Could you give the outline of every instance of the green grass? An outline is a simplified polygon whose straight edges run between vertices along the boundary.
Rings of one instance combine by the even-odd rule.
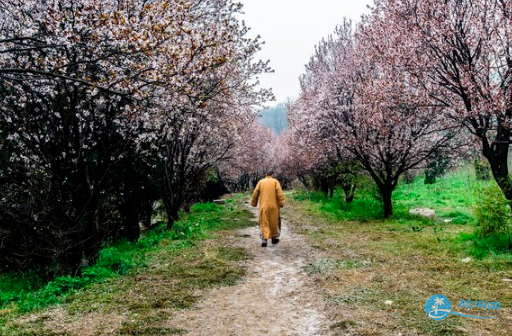
[[[146,233],[138,242],[120,241],[102,249],[98,262],[93,266],[84,268],[82,277],[65,276],[46,281],[39,277],[36,271],[0,275],[0,325],[6,325],[26,313],[49,309],[57,304],[66,306],[68,311],[72,314],[98,309],[114,311],[118,309],[111,301],[140,285],[140,281],[150,274],[164,284],[175,277],[178,284],[170,289],[162,288],[164,301],[155,303],[153,294],[128,303],[129,309],[143,312],[142,316],[152,317],[151,309],[160,307],[183,308],[189,307],[197,301],[198,296],[190,293],[201,288],[223,285],[232,285],[245,273],[244,269],[236,266],[237,262],[246,259],[247,255],[243,249],[229,246],[218,246],[201,249],[201,242],[223,235],[226,230],[235,230],[249,225],[251,214],[243,208],[244,196],[239,195],[222,206],[209,203],[193,205],[189,214],[182,214],[182,219],[175,223],[173,230],[169,231],[164,223]],[[158,331],[160,327],[136,327],[129,324],[123,326],[121,334],[135,335],[180,333],[180,329],[164,328]],[[15,325],[0,327],[0,335],[25,335],[28,329]],[[43,328],[38,326],[34,335],[52,334]],[[26,331],[15,332],[19,328]]]
[[[419,176],[410,184],[400,183],[393,193],[393,204],[394,212],[392,217],[388,219],[382,219],[382,206],[375,186],[369,178],[363,183],[364,187],[357,190],[355,200],[350,204],[345,203],[342,190],[336,190],[332,199],[319,192],[308,192],[302,191],[295,194],[294,199],[298,201],[309,201],[316,205],[312,211],[334,222],[352,221],[360,223],[376,223],[390,231],[396,232],[415,233],[425,230],[432,230],[435,234],[436,240],[445,244],[451,249],[456,250],[462,249],[465,253],[479,259],[489,256],[494,258],[502,254],[512,254],[512,236],[504,234],[492,237],[483,237],[478,234],[479,230],[475,214],[475,208],[485,189],[495,185],[495,181],[477,181],[473,170],[466,166],[437,179],[437,183],[433,185],[425,185],[423,176]],[[435,210],[436,216],[432,219],[410,214],[409,210],[416,208],[429,208]]]
[[[81,277],[61,276],[49,281],[42,279],[36,270],[23,273],[4,274],[0,276],[0,309],[7,309],[24,313],[43,308],[49,305],[61,302],[76,290],[95,283],[100,283],[108,279],[125,274],[138,267],[146,267],[146,254],[154,248],[157,243],[169,235],[163,225],[150,232],[137,243],[131,243],[125,240],[116,243],[101,250],[96,265],[84,268]]]
[[[356,196],[353,202],[349,204],[345,203],[343,191],[339,189],[336,190],[332,199],[329,199],[324,193],[312,191],[314,192],[299,191],[294,194],[294,199],[300,201],[310,201],[319,204],[321,213],[333,220],[343,220],[367,222],[382,217],[382,204],[373,196],[373,191],[370,187],[369,189],[361,189],[356,192]]]
[[[483,238],[479,233],[478,223],[473,209],[479,200],[481,188],[486,188],[495,182],[477,182],[469,169],[464,168],[440,178],[436,185],[424,185],[422,176],[410,184],[400,184],[394,195],[394,216],[385,220],[381,218],[380,205],[375,196],[375,189],[367,183],[366,188],[358,191],[353,205],[344,205],[342,193],[337,192],[333,200],[328,199],[321,194],[300,192],[291,201],[284,214],[310,241],[321,255],[304,269],[326,293],[325,297],[332,309],[330,317],[333,322],[331,329],[343,334],[378,335],[449,335],[512,334],[512,329],[507,319],[498,319],[484,323],[476,319],[462,318],[451,316],[442,322],[433,321],[426,316],[423,306],[428,298],[435,294],[442,294],[450,299],[453,307],[458,304],[458,300],[479,300],[500,302],[505,309],[501,314],[508,314],[512,303],[512,297],[507,279],[512,277],[512,242],[507,235]],[[409,214],[409,208],[433,208],[438,216],[432,219],[422,218]],[[350,314],[347,320],[347,310]]]
[[[474,217],[473,208],[476,204],[480,190],[496,183],[492,180],[488,181],[477,181],[473,170],[466,166],[455,171],[450,172],[444,176],[437,179],[437,183],[430,185],[424,184],[423,176],[419,176],[410,184],[400,183],[393,194],[393,199],[397,208],[403,208],[408,209],[424,207],[428,207],[436,211],[436,215],[442,218],[451,219],[459,224],[474,223]]]
[[[493,185],[494,181],[477,181],[473,171],[467,166],[437,179],[437,183],[432,185],[425,185],[423,176],[419,176],[410,184],[400,183],[393,193],[394,218],[399,219],[403,218],[414,219],[407,214],[410,209],[427,207],[435,210],[438,217],[450,220],[456,224],[475,223],[473,209],[476,204],[480,189]],[[370,178],[364,178],[364,186],[358,189],[354,200],[350,205],[344,202],[343,190],[337,189],[332,200],[320,192],[298,192],[295,196],[295,200],[309,200],[321,205],[321,211],[332,218],[339,220],[373,221],[382,218],[382,207],[376,187]]]

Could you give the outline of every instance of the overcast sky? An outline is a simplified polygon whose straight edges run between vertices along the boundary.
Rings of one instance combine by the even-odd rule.
[[[250,36],[260,35],[265,42],[259,55],[260,59],[269,59],[271,67],[276,71],[272,74],[261,75],[260,81],[263,87],[271,87],[276,97],[276,101],[266,104],[272,106],[280,102],[284,102],[289,98],[297,98],[299,91],[299,82],[298,78],[304,71],[305,67],[314,51],[314,47],[320,40],[333,32],[337,24],[341,23],[345,16],[357,22],[362,13],[368,13],[367,5],[373,4],[373,0],[238,0],[244,5],[242,18],[251,29]]]

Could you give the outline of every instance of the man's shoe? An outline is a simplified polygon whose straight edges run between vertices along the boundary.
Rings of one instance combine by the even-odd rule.
[[[265,239],[262,239],[261,247],[267,247],[267,242],[269,242]]]
[[[272,244],[278,244],[280,240],[277,238],[272,238],[271,241]]]

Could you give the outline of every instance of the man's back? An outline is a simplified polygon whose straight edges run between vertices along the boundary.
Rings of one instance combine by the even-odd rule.
[[[278,181],[272,177],[268,176],[263,179],[259,181],[257,186],[254,192],[253,199],[253,206],[256,206],[259,198],[259,202],[260,208],[278,208],[283,206],[285,202],[284,194]]]
[[[276,179],[268,177],[263,179],[259,182],[260,184],[260,207],[277,207],[277,197],[276,184],[278,183]]]
[[[279,241],[280,229],[280,212],[279,208],[283,206],[285,202],[284,194],[278,181],[272,177],[272,173],[268,173],[265,178],[259,181],[253,193],[251,203],[252,206],[257,206],[259,200],[259,218],[262,240],[262,247],[266,247],[268,238],[272,238],[272,243],[276,245]]]

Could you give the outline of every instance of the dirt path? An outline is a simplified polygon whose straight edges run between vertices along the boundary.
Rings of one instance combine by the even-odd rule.
[[[328,322],[324,314],[324,305],[321,296],[316,292],[314,283],[304,272],[303,268],[311,258],[312,252],[305,240],[293,231],[293,225],[283,218],[282,240],[278,245],[261,248],[257,223],[253,227],[239,231],[236,236],[229,237],[235,244],[245,247],[254,258],[247,263],[247,279],[235,286],[220,288],[206,295],[195,309],[182,312],[172,318],[172,324],[188,330],[187,335],[242,335],[246,336],[259,335],[328,335]],[[256,208],[251,210],[257,219]]]

